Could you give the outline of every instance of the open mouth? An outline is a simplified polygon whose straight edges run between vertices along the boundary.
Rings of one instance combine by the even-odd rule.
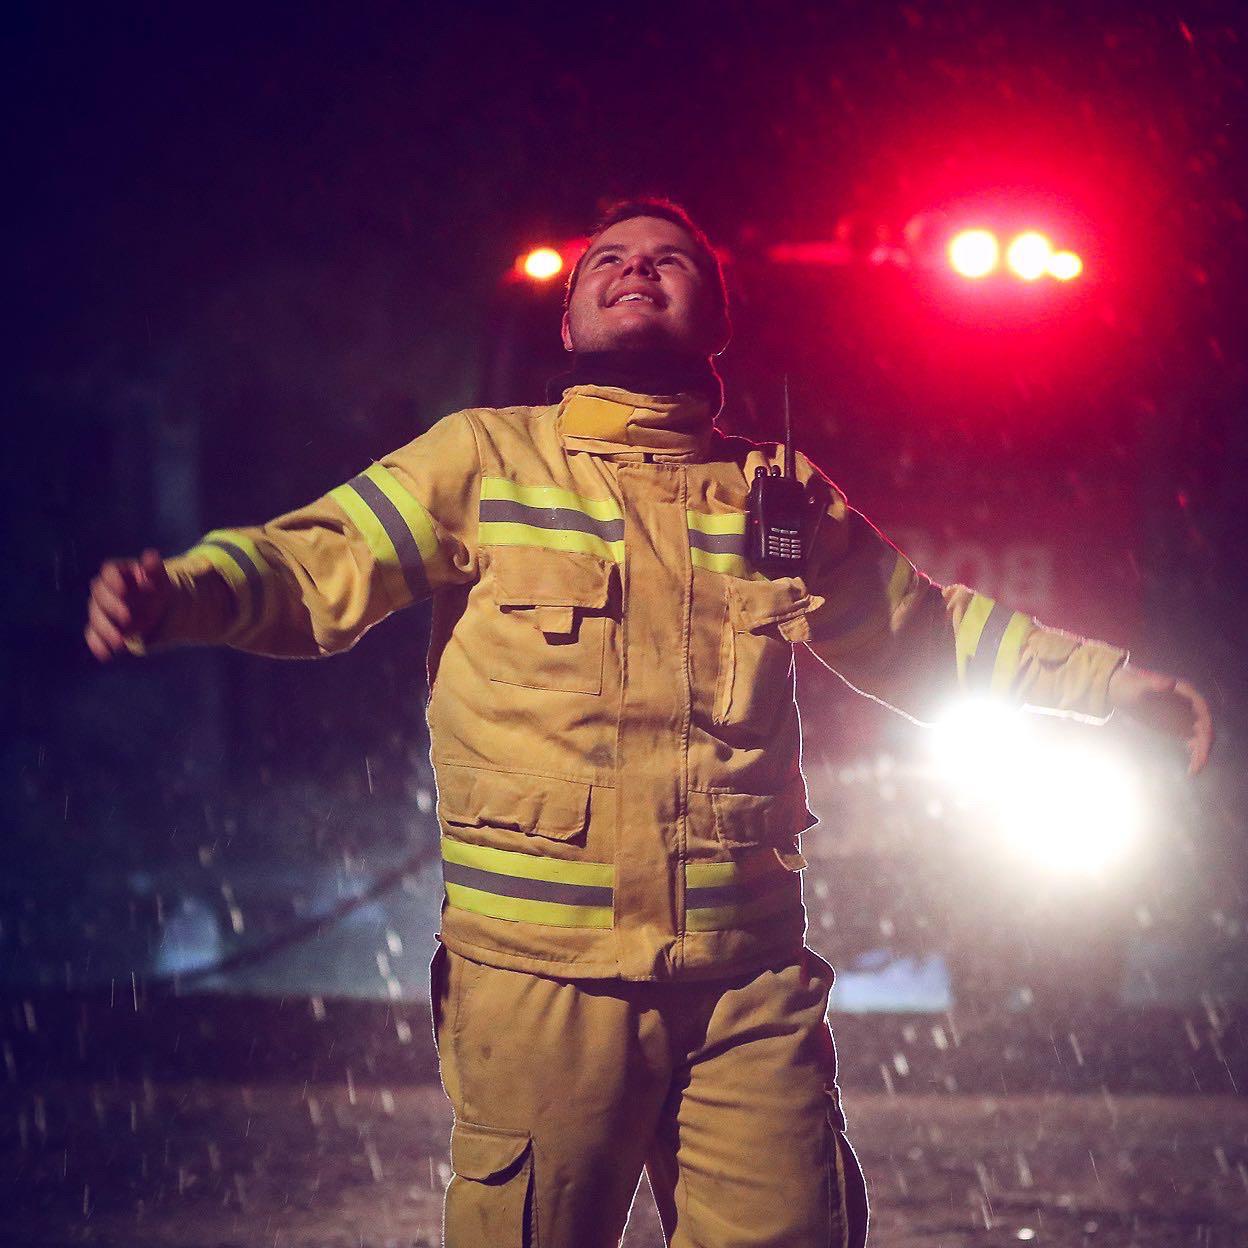
[[[641,292],[626,292],[612,298],[606,306],[615,307],[623,305],[632,306],[645,306],[660,308],[664,305],[658,297]]]

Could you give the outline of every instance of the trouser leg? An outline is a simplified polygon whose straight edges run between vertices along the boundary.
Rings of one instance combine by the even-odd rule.
[[[762,1248],[763,1244],[795,1248],[854,1248],[865,1241],[866,1204],[856,1160],[846,1144],[835,1081],[835,1052],[826,1021],[826,1005],[833,973],[822,960],[808,950],[803,963],[772,969],[722,988],[705,1014],[687,1052],[687,1062],[666,1103],[647,1166],[671,1248]]]
[[[433,968],[434,1015],[443,1082],[457,1114],[451,1145],[452,1178],[446,1197],[444,1231],[446,1248],[614,1248],[620,1238],[668,1083],[667,1047],[658,1011],[645,1005],[645,986],[601,986],[557,980],[481,965],[440,949]]]

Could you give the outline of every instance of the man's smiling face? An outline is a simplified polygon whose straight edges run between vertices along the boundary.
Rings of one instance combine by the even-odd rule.
[[[727,318],[717,306],[713,286],[698,262],[696,244],[682,227],[661,217],[632,217],[607,228],[593,240],[580,269],[563,321],[562,335],[565,348],[579,352],[659,348],[707,357],[721,350],[727,339]]]

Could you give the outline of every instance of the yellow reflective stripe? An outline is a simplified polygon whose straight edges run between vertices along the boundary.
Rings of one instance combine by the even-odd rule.
[[[1022,645],[1032,627],[1033,619],[1021,612],[1015,612],[1006,628],[998,649],[991,680],[991,693],[1004,694],[1008,692],[1020,666]]]
[[[610,928],[613,920],[612,908],[571,905],[502,896],[447,882],[445,887],[449,904],[453,907],[492,918],[557,927]]]
[[[685,865],[686,890],[745,885],[764,879],[771,880],[764,894],[734,903],[700,907],[693,904],[687,908],[685,926],[688,931],[708,931],[729,929],[758,918],[795,908],[801,898],[797,875],[780,869],[770,850],[763,850],[757,855],[736,861],[720,862],[692,862]]]
[[[249,596],[250,590],[245,573],[235,560],[222,547],[207,545],[197,545],[187,552],[187,557],[197,555],[205,558],[220,571],[230,586],[237,594]]]
[[[552,486],[524,486],[503,478],[493,477],[483,477],[481,485],[481,499],[512,501],[527,506],[543,508],[561,508],[575,510],[599,520],[623,520],[623,513],[618,503],[610,499],[589,499],[568,490]]]
[[[707,552],[695,547],[690,547],[691,564],[711,571],[741,578],[750,578],[753,572],[749,563],[744,557],[736,554]]]
[[[982,632],[995,603],[993,599],[979,594],[974,594],[958,626],[955,638],[956,661],[959,680],[965,681],[968,661],[975,655]]]
[[[441,841],[442,857],[448,861],[471,867],[520,878],[604,887],[612,887],[614,870],[612,864],[562,860],[469,844],[443,837]]]
[[[412,595],[402,571],[398,554],[393,542],[380,521],[360,496],[346,483],[330,491],[328,497],[340,507],[363,538],[380,569],[382,578],[393,602],[403,604],[412,601]]]
[[[913,569],[907,558],[899,552],[887,588],[887,594],[890,610],[896,608],[910,585]]]
[[[731,929],[755,919],[771,916],[787,909],[796,909],[794,892],[789,888],[782,888],[742,904],[707,908],[691,908],[686,911],[686,931],[707,931]]]
[[[767,580],[766,575],[752,567],[748,560],[739,555],[707,552],[694,547],[690,547],[691,565],[715,572],[743,579],[758,580]]]
[[[619,563],[624,561],[625,541],[608,541],[594,534],[574,530],[550,529],[515,522],[481,521],[478,530],[479,545],[526,546],[590,554]]]
[[[271,569],[256,543],[249,537],[237,530],[225,529],[217,529],[205,534],[201,541],[210,542],[215,540],[230,543],[242,550],[252,561],[258,573],[262,575],[269,573]]]
[[[716,887],[735,884],[767,874],[774,874],[777,879],[788,878],[788,873],[779,871],[774,856],[770,850],[764,850],[758,855],[738,861],[708,862],[687,862],[685,868],[686,885],[691,888]]]
[[[439,553],[439,545],[431,516],[418,500],[405,489],[385,467],[374,462],[361,474],[374,482],[395,507],[411,532],[423,561],[427,564]]]
[[[689,528],[709,535],[726,534],[742,534],[746,533],[747,513],[724,513],[712,514],[687,510],[687,523]]]

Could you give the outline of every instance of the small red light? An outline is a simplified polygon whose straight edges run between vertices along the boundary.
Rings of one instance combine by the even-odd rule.
[[[1046,236],[1036,231],[1027,231],[1014,238],[1007,252],[1007,263],[1016,276],[1026,281],[1034,281],[1045,275],[1049,270],[1049,264],[1053,254],[1052,244]]]
[[[976,279],[986,276],[995,270],[999,261],[999,245],[996,236],[989,230],[976,228],[962,231],[951,240],[948,250],[949,262],[956,272],[967,278]]]
[[[530,251],[520,259],[518,266],[525,276],[540,281],[547,281],[557,276],[563,269],[564,262],[560,252],[550,247],[539,247]]]

